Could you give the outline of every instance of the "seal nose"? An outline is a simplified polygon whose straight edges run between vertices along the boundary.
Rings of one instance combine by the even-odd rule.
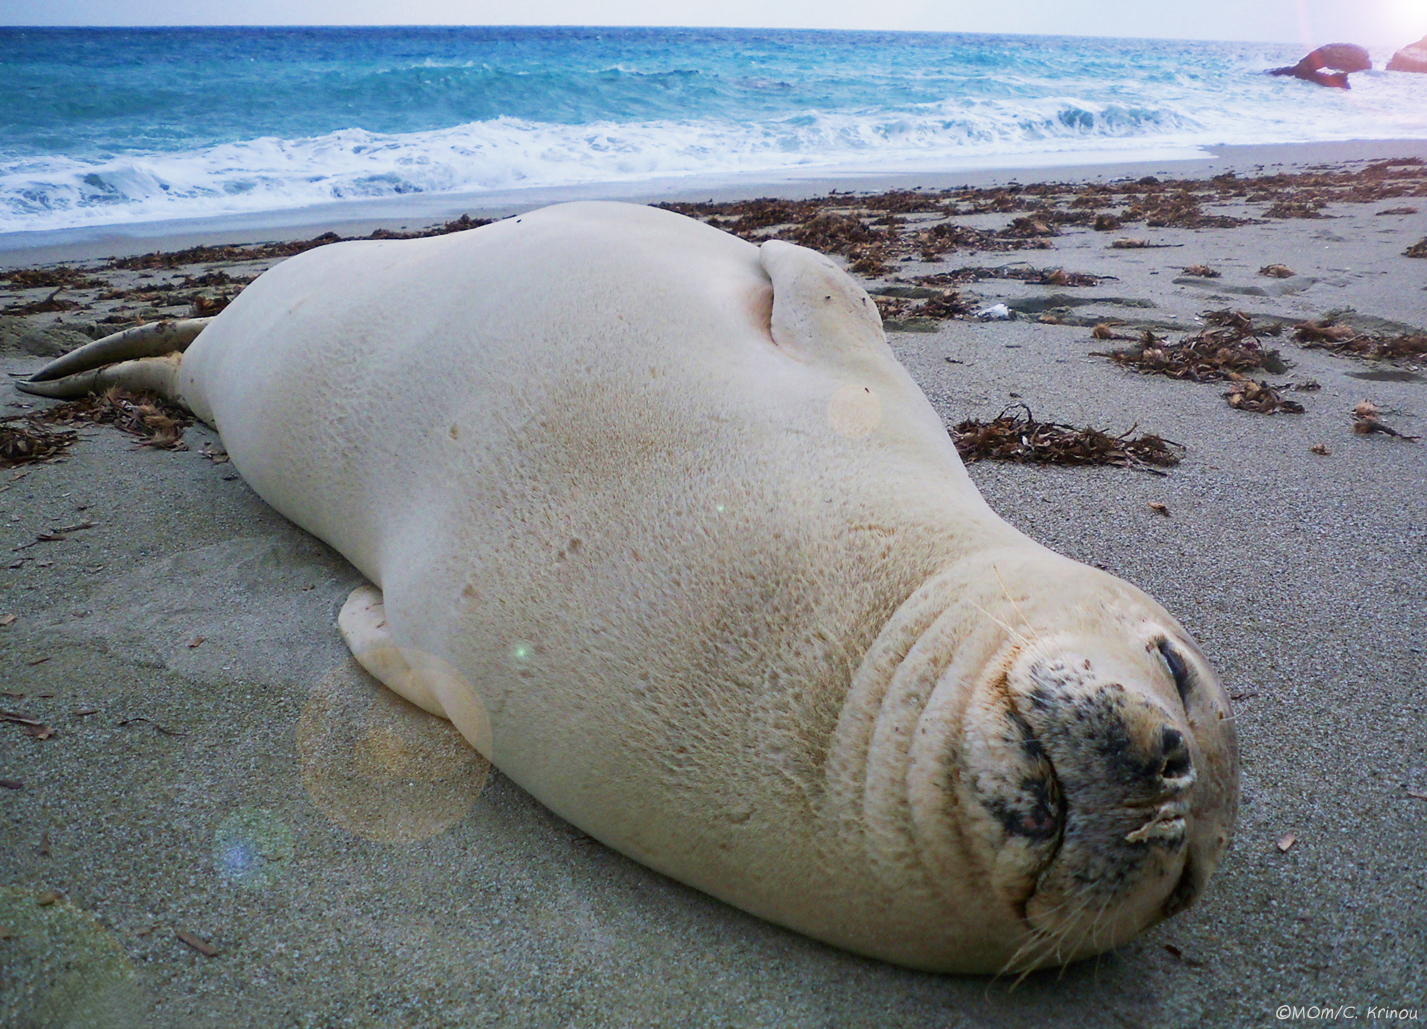
[[[1171,794],[1183,793],[1194,783],[1196,776],[1188,746],[1182,734],[1170,725],[1161,729],[1160,740],[1161,759],[1158,764],[1157,775],[1162,793]]]

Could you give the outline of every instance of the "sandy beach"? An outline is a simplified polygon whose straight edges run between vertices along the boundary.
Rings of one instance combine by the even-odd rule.
[[[338,555],[267,508],[239,479],[209,428],[188,427],[182,449],[147,448],[109,426],[86,426],[59,459],[0,469],[0,671],[8,724],[0,725],[0,946],[12,947],[0,985],[0,1024],[23,1026],[1118,1026],[1270,1026],[1280,1005],[1427,1009],[1427,585],[1427,438],[1427,389],[1427,356],[1374,359],[1301,341],[1295,325],[1343,326],[1342,339],[1410,340],[1427,332],[1427,260],[1406,255],[1427,248],[1427,142],[1238,149],[1207,158],[1093,167],[771,182],[763,189],[674,187],[642,194],[751,237],[781,232],[847,261],[882,307],[891,345],[949,427],[1023,404],[1043,421],[1160,435],[1183,446],[1183,461],[1168,469],[974,462],[969,470],[995,511],[1040,541],[1146,588],[1186,624],[1220,672],[1234,702],[1243,759],[1243,801],[1234,843],[1194,909],[1101,959],[1011,982],[923,975],[829,949],[670,881],[581,835],[468,750],[448,726],[387,695],[348,658],[334,619],[360,576]],[[0,251],[0,367],[15,376],[84,341],[136,322],[217,309],[291,248],[253,244],[419,230],[459,217],[500,218],[522,205],[509,200],[351,216],[47,242]],[[1143,374],[1101,356],[1200,333],[1211,311],[1243,312],[1257,339],[1283,362],[1251,375],[1306,410],[1265,415],[1228,404],[1229,383]],[[1366,400],[1394,432],[1354,432],[1354,407]],[[49,405],[12,391],[0,415],[25,415]],[[782,196],[785,209],[749,207],[751,196]],[[200,245],[250,248],[173,254]],[[1012,318],[977,318],[999,304]]]

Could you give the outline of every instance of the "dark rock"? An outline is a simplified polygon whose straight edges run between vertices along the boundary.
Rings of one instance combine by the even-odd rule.
[[[1328,87],[1349,88],[1348,73],[1372,69],[1371,58],[1366,49],[1355,44],[1335,43],[1318,48],[1303,58],[1297,65],[1272,69],[1269,74],[1279,76],[1291,76]]]
[[[1398,51],[1388,63],[1387,70],[1408,72],[1427,73],[1427,35],[1420,40]]]

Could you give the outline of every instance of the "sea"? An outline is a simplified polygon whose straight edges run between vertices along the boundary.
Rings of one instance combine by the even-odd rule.
[[[1427,76],[1378,71],[1355,74],[1350,92],[1262,74],[1267,68],[1296,62],[1307,48],[1293,45],[997,35],[649,28],[0,28],[0,234],[250,214],[416,195],[509,195],[530,189],[650,181],[760,181],[852,169],[860,173],[1066,163],[1212,145],[1427,138]]]

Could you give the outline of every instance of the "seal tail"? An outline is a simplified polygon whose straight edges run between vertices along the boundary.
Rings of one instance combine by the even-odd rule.
[[[151,391],[185,407],[189,407],[180,390],[179,375],[183,353],[212,319],[200,318],[158,322],[134,327],[89,343],[47,364],[29,378],[15,383],[22,392],[57,399],[70,399],[117,386],[129,389]]]

